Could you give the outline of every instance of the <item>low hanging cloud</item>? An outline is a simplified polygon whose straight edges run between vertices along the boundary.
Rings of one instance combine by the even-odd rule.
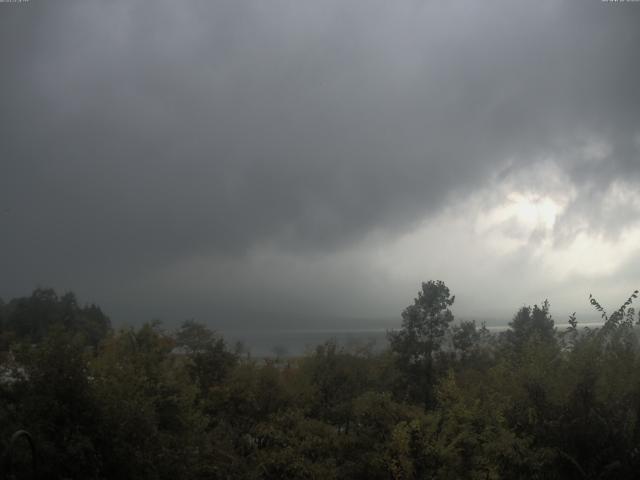
[[[0,123],[1,297],[24,293],[38,283],[72,289],[118,313],[183,315],[252,317],[262,309],[301,317],[317,315],[385,316],[407,302],[420,279],[449,278],[468,291],[467,314],[494,313],[473,282],[494,286],[506,305],[539,300],[546,284],[564,298],[572,285],[580,291],[634,263],[640,155],[640,71],[635,58],[640,35],[637,5],[594,2],[396,2],[188,1],[34,1],[0,5]],[[594,247],[602,259],[617,253],[622,260],[605,260],[606,267],[589,269],[580,259]],[[436,241],[399,247],[426,232]],[[532,274],[521,286],[503,279],[522,277],[522,271]]]

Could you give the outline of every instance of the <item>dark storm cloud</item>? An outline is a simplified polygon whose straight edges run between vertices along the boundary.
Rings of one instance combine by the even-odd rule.
[[[417,220],[466,195],[506,168],[515,169],[552,155],[578,187],[595,197],[617,178],[638,178],[640,80],[637,53],[640,37],[640,5],[598,2],[299,2],[33,1],[26,4],[0,4],[0,189],[2,288],[38,282],[105,286],[132,275],[197,254],[239,256],[265,241],[298,252],[333,251],[375,229],[385,232],[405,231]],[[575,147],[595,139],[611,146],[599,162],[583,161]]]

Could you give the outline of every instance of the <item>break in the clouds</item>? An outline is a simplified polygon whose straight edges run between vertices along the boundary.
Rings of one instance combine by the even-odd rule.
[[[549,297],[559,316],[582,308],[590,290],[615,302],[639,284],[640,196],[640,3],[579,2],[283,1],[41,1],[0,4],[0,297],[24,294],[37,284],[75,290],[82,298],[99,302],[118,319],[195,317],[215,322],[267,326],[281,317],[317,322],[329,317],[390,317],[409,303],[421,280],[441,278],[458,294],[457,310],[466,316],[505,318],[520,305]]]

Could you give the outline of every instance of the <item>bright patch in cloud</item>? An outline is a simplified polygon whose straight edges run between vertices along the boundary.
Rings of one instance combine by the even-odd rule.
[[[541,195],[533,192],[523,192],[513,191],[506,194],[504,200],[486,211],[476,211],[476,232],[482,238],[498,253],[509,253],[528,244],[536,236],[543,239],[549,236],[556,222],[557,217],[561,214],[566,206],[568,199],[564,198],[558,200],[545,195]]]
[[[576,187],[551,164],[546,164],[544,183],[521,171],[515,174],[515,179],[483,190],[460,204],[450,207],[434,218],[427,219],[414,230],[380,246],[371,263],[390,278],[390,284],[401,285],[400,291],[405,291],[425,279],[442,278],[458,291],[466,292],[458,304],[458,312],[473,316],[475,307],[487,313],[501,303],[504,293],[508,291],[511,297],[527,303],[550,297],[563,309],[578,310],[589,292],[609,292],[604,286],[637,255],[640,244],[640,224],[632,223],[617,232],[603,232],[572,216],[582,212],[571,211],[572,203],[580,200]],[[615,182],[604,193],[595,206],[605,214],[624,208],[636,211],[640,197],[633,185]],[[571,222],[571,235],[558,242],[564,222]],[[543,185],[539,192],[529,187],[530,183]]]

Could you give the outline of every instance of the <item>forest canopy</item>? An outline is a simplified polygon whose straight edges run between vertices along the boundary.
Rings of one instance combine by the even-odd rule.
[[[36,464],[38,479],[174,479],[178,478],[317,479],[365,478],[370,479],[635,478],[640,467],[640,349],[636,328],[638,317],[632,306],[637,291],[610,315],[592,296],[588,300],[603,317],[602,328],[582,328],[573,314],[566,329],[557,329],[548,302],[518,308],[507,330],[497,335],[473,321],[456,321],[452,310],[455,299],[443,281],[423,282],[416,298],[404,311],[397,330],[388,332],[388,345],[382,351],[365,344],[346,347],[329,340],[301,357],[257,358],[239,348],[230,348],[225,339],[206,325],[190,319],[173,331],[154,321],[135,328],[116,329],[97,305],[80,305],[73,293],[59,295],[51,289],[36,289],[31,296],[0,302],[0,450],[8,452],[3,459],[2,475],[20,475]],[[33,462],[25,445],[17,442],[9,449],[11,434],[22,429],[29,431],[38,455]]]

